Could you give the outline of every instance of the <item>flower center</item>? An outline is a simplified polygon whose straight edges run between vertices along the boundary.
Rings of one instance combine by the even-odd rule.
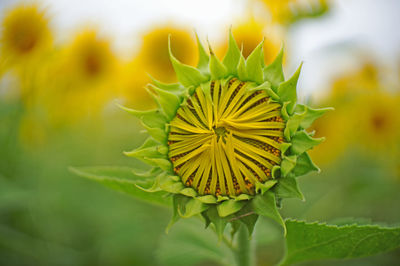
[[[211,82],[207,89],[198,87],[192,96],[178,109],[176,117],[170,122],[170,133],[168,138],[169,152],[169,158],[173,164],[175,173],[180,176],[184,184],[197,190],[200,195],[224,195],[255,194],[254,186],[258,182],[264,182],[272,178],[271,171],[274,165],[279,165],[281,161],[280,152],[280,146],[283,141],[283,131],[285,124],[280,115],[281,105],[271,100],[265,91],[250,89],[249,83],[233,78],[227,81],[216,80]]]

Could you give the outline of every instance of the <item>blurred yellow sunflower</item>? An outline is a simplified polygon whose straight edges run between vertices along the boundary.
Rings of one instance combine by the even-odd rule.
[[[317,146],[309,152],[313,159],[317,164],[323,165],[332,164],[345,152],[352,140],[351,135],[352,135],[351,128],[352,121],[348,117],[348,111],[346,106],[342,106],[338,108],[335,107],[335,111],[326,113],[323,119],[316,120],[313,124],[310,129],[316,132],[315,133],[314,137],[320,137],[325,135],[326,139],[324,142]]]
[[[123,65],[120,72],[119,72],[117,80],[120,91],[120,95],[123,99],[123,104],[130,107],[135,109],[142,110],[150,109],[155,107],[155,102],[146,89],[147,84],[151,81],[147,73],[143,69],[142,65],[137,60],[134,61]]]
[[[49,27],[48,19],[44,11],[40,9],[37,5],[33,4],[34,5],[19,5],[7,12],[2,22],[2,30],[0,39],[1,47],[1,57],[9,63],[21,63],[26,64],[28,59],[31,59],[50,46],[52,42],[52,36]]]
[[[53,123],[57,124],[75,121],[88,116],[96,115],[104,106],[109,101],[116,95],[114,82],[116,73],[118,68],[118,62],[111,48],[111,43],[109,39],[101,35],[96,31],[92,29],[87,29],[76,35],[72,42],[63,49],[54,57],[52,62],[47,71],[43,71],[46,90],[44,93],[46,98],[46,103],[48,107],[48,112]]]
[[[176,76],[169,58],[168,47],[168,36],[171,35],[171,44],[172,51],[176,57],[178,59],[184,63],[191,65],[195,64],[197,57],[197,50],[195,41],[191,32],[185,29],[169,25],[155,28],[147,32],[143,37],[143,41],[137,58],[144,70],[159,80],[162,80],[166,82],[172,82],[176,81]]]
[[[235,37],[237,43],[239,47],[242,47],[242,53],[246,59],[250,54],[257,46],[264,38],[264,46],[263,44],[265,64],[270,64],[274,59],[278,53],[282,44],[282,37],[284,36],[279,36],[278,32],[264,23],[258,21],[253,18],[249,18],[238,24],[233,27],[232,31]],[[221,46],[217,50],[217,54],[219,57],[225,54],[225,52],[228,48],[228,40]]]
[[[380,87],[379,75],[377,66],[371,62],[365,62],[357,69],[339,77],[333,82],[332,89],[331,93],[333,98],[344,98],[342,97],[350,98],[358,94],[369,93],[378,90]]]
[[[353,112],[352,116],[355,123],[354,133],[359,144],[366,150],[374,154],[378,152],[384,153],[385,155],[393,155],[398,152],[400,141],[400,96],[389,93],[377,91],[372,93],[367,93],[357,98],[353,105]]]
[[[329,1],[327,0],[270,0],[262,0],[267,7],[271,17],[271,22],[274,23],[283,24],[283,25],[292,23],[303,18],[317,17],[323,14],[328,10],[329,6]]]

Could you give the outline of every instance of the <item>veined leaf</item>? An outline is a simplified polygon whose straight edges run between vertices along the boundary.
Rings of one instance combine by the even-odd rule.
[[[282,265],[287,265],[300,262],[324,259],[345,259],[369,256],[379,253],[389,251],[400,247],[400,227],[392,228],[382,227],[374,225],[355,225],[339,226],[316,223],[308,223],[300,221],[288,220],[286,222],[287,229],[286,246],[287,251],[284,259]]]
[[[143,180],[141,177],[138,177],[133,174],[134,169],[127,167],[119,167],[100,166],[96,167],[70,167],[69,170],[74,173],[78,175],[98,182],[110,188],[130,195],[136,198],[147,202],[165,206],[170,206],[171,201],[167,196],[166,198],[166,193],[162,192],[149,193],[142,190],[135,186],[137,182]]]

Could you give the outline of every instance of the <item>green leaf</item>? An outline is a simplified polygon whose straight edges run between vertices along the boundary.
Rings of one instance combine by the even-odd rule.
[[[217,205],[217,210],[220,217],[225,217],[232,214],[237,212],[244,206],[246,202],[244,201],[236,201],[231,199],[223,202]]]
[[[286,223],[288,232],[286,240],[286,255],[282,264],[287,265],[300,262],[324,259],[345,259],[369,256],[379,253],[386,252],[394,249],[400,247],[400,227],[393,228],[383,227],[372,225],[356,225],[338,226],[315,223],[308,223],[299,221],[289,220]]]
[[[154,90],[157,94],[155,98],[161,107],[165,114],[168,120],[173,120],[171,119],[175,117],[177,109],[179,108],[181,102],[180,97],[179,97],[173,93],[170,92],[159,88],[149,83],[149,87]]]
[[[211,79],[214,80],[216,80],[224,78],[227,74],[227,69],[224,64],[222,64],[218,58],[215,55],[211,49],[211,46],[210,49],[209,47],[211,56],[209,67],[211,75]]]
[[[197,69],[191,66],[183,64],[176,59],[173,55],[171,49],[171,44],[170,46],[171,41],[169,37],[168,43],[170,59],[178,79],[181,84],[186,87],[197,86],[202,83],[207,81],[208,77],[204,75]]]
[[[284,50],[283,46],[282,46],[277,56],[273,62],[271,64],[264,68],[264,78],[271,83],[273,89],[277,89],[280,83],[284,81],[284,75],[282,65]]]
[[[300,190],[298,186],[297,180],[291,175],[289,175],[289,176],[281,178],[279,180],[278,184],[274,187],[274,191],[277,197],[282,198],[298,198],[304,201],[304,197]]]
[[[252,201],[251,204],[254,211],[256,213],[259,215],[267,217],[272,219],[282,226],[284,230],[284,231],[286,235],[286,229],[285,224],[280,214],[277,209],[275,195],[272,191],[267,191],[266,193],[262,195],[260,194],[256,195]]]
[[[150,128],[154,128],[165,129],[165,126],[167,122],[166,118],[158,109],[152,110],[141,111],[128,108],[121,105],[117,104],[120,108],[129,113],[135,116],[142,121],[143,125]]]
[[[310,157],[306,151],[305,153],[304,153],[297,157],[297,160],[296,165],[292,172],[293,172],[295,176],[301,176],[306,174],[312,171],[317,171],[319,172],[320,170],[312,161]]]
[[[264,82],[262,65],[261,63],[263,60],[263,55],[262,53],[264,41],[262,41],[253,51],[248,57],[246,61],[246,70],[248,79],[257,83],[257,84],[261,84]]]
[[[99,167],[70,167],[69,170],[79,176],[87,178],[98,182],[110,188],[130,195],[140,200],[155,204],[166,206],[170,206],[170,199],[166,197],[166,193],[162,192],[149,193],[142,190],[136,187],[136,183],[143,179],[134,175],[132,168],[124,167],[115,167],[101,166]]]
[[[296,88],[302,65],[301,63],[300,65],[296,71],[291,78],[286,81],[279,84],[277,92],[280,98],[282,103],[287,102],[289,102],[287,106],[287,113],[292,114],[294,110],[294,107],[297,101],[297,95]]]
[[[299,103],[296,107],[296,112],[300,113],[304,113],[303,118],[300,124],[300,128],[306,129],[310,127],[314,121],[320,117],[328,111],[331,111],[335,109],[333,108],[328,108],[314,109],[304,105],[300,104]]]
[[[157,158],[145,157],[146,161],[148,161],[153,165],[155,165],[166,171],[172,171],[172,163],[167,159],[161,158]]]
[[[255,191],[260,193],[263,194],[267,191],[271,189],[277,182],[276,180],[269,180],[264,183],[258,182],[256,182],[255,187]]]
[[[325,138],[313,138],[308,135],[306,131],[299,131],[293,136],[292,141],[292,146],[289,148],[291,153],[298,155],[301,154],[319,144],[325,140]]]
[[[198,69],[203,71],[207,71],[210,58],[209,57],[203,46],[204,45],[202,45],[197,33],[196,34],[196,39],[198,48],[199,60],[197,66]]]
[[[229,36],[228,50],[223,60],[223,64],[225,65],[227,69],[229,74],[236,75],[237,75],[237,68],[241,54],[240,50],[234,38],[231,30],[230,29]]]

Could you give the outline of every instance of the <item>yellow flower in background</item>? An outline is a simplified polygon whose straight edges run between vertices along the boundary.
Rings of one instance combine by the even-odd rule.
[[[52,62],[45,71],[42,71],[44,87],[45,89],[42,93],[47,108],[47,112],[53,125],[68,123],[98,114],[103,108],[117,93],[115,88],[114,81],[118,67],[118,62],[111,48],[111,43],[109,39],[101,35],[96,31],[92,29],[88,29],[78,33],[71,43],[61,50],[54,57]]]
[[[100,81],[110,75],[115,65],[115,57],[111,48],[110,40],[99,35],[99,33],[92,29],[88,29],[78,34],[70,45],[65,51],[65,59],[66,61],[68,74],[71,74],[70,78],[73,78],[75,82],[80,83],[93,82]]]
[[[335,112],[329,112],[325,115],[324,119],[316,120],[310,129],[316,132],[315,133],[314,137],[320,137],[324,136],[326,137],[325,141],[313,149],[309,152],[317,164],[325,165],[329,164],[333,164],[339,157],[343,155],[348,147],[352,140],[351,135],[352,135],[351,128],[352,122],[348,116],[348,110],[344,105],[339,108],[335,108]]]
[[[118,75],[117,81],[120,92],[123,99],[123,104],[132,108],[143,110],[150,109],[155,107],[155,103],[151,95],[147,92],[146,88],[147,84],[151,81],[147,73],[143,69],[142,65],[136,60],[122,66],[121,70]]]
[[[339,77],[333,82],[331,91],[332,97],[337,98],[341,98],[343,97],[348,98],[357,94],[369,93],[377,90],[381,87],[379,79],[378,70],[377,66],[371,62],[365,62],[357,69]]]
[[[193,33],[185,29],[172,26],[164,26],[155,28],[147,32],[143,37],[143,42],[138,55],[138,59],[143,69],[157,79],[167,82],[172,82],[176,81],[176,76],[169,58],[168,47],[168,36],[171,35],[172,50],[178,59],[187,64],[192,65],[196,62],[197,56],[197,50],[193,36]]]
[[[52,42],[52,37],[49,27],[49,23],[44,11],[40,9],[37,5],[20,5],[6,13],[2,22],[1,45],[1,57],[9,63],[20,63],[27,64],[26,60],[31,59],[50,46]]]
[[[267,7],[270,14],[272,23],[283,24],[283,25],[292,23],[304,18],[308,18],[321,16],[328,11],[329,7],[329,0],[266,0],[262,0]]]
[[[390,93],[377,91],[373,93],[367,93],[359,97],[355,100],[352,118],[354,121],[355,126],[353,134],[356,136],[357,141],[365,150],[369,151],[375,155],[377,151],[386,155],[393,155],[399,152],[400,126],[400,99],[399,95],[395,95]]]
[[[271,63],[278,53],[280,49],[282,42],[282,36],[278,36],[279,34],[270,27],[259,21],[257,21],[253,18],[250,18],[236,25],[231,29],[236,39],[236,41],[239,47],[242,47],[242,52],[245,58],[247,58],[260,42],[264,39],[264,43],[263,47],[264,51],[264,59],[266,64]],[[217,49],[217,53],[219,56],[224,54],[228,46],[227,40],[221,47]]]

